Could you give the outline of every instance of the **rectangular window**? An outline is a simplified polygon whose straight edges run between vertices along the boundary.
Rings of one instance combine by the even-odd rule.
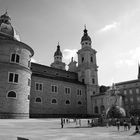
[[[12,83],[18,83],[19,75],[14,73],[10,72],[8,77],[8,81]]]
[[[9,73],[9,82],[13,82],[14,77],[14,73]]]
[[[28,86],[32,85],[30,83],[30,81],[31,81],[28,77]]]
[[[15,60],[15,54],[12,54],[11,58],[11,62],[14,62]]]
[[[43,91],[43,84],[41,83],[35,83],[35,90],[38,91]]]
[[[136,88],[136,93],[139,94],[139,88]]]
[[[58,91],[58,87],[56,85],[52,85],[51,88],[51,92],[53,93],[57,93]]]
[[[129,89],[129,93],[132,94],[132,89]]]
[[[82,94],[82,90],[81,89],[77,89],[77,95],[81,96]]]
[[[20,56],[17,54],[11,54],[11,60],[10,58],[11,62],[14,62],[19,63],[20,59]]]
[[[18,74],[15,74],[14,81],[16,83],[18,83]]]
[[[28,66],[30,69],[31,65],[31,61],[28,61]]]
[[[66,94],[70,94],[71,93],[71,89],[69,87],[65,87],[65,92]]]
[[[127,93],[126,89],[125,91],[124,89],[124,95],[128,94]]]

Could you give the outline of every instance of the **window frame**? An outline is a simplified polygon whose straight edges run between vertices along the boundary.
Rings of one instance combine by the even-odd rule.
[[[19,83],[19,74],[14,72],[8,72],[8,83],[12,83],[17,84]],[[12,78],[12,82],[10,79],[10,74],[13,74]],[[17,81],[17,82],[16,83],[16,81]]]
[[[37,103],[41,104],[42,102],[42,97],[35,97],[35,103]],[[41,99],[41,102],[37,102],[36,99]]]
[[[35,91],[43,92],[43,87],[43,83],[37,82],[35,82]],[[38,83],[38,87],[37,89],[37,85]],[[40,88],[41,86],[42,88]]]
[[[71,105],[71,103],[69,99],[68,98],[65,102],[65,106],[66,105]],[[66,103],[68,100],[69,102],[69,104]]]
[[[11,90],[7,92],[6,97],[6,98],[10,99],[8,98],[13,99],[17,99],[17,96],[16,92],[13,90]],[[10,97],[7,95],[11,92],[14,92],[16,96],[16,97]]]
[[[56,98],[52,98],[51,101],[51,105],[52,104],[54,105],[58,104],[58,102]],[[55,100],[56,102],[57,103],[53,103],[52,101]]]
[[[58,85],[51,85],[51,93],[58,93]]]
[[[20,54],[16,53],[11,53],[10,58],[10,62],[13,63],[18,63],[19,65],[20,61]]]
[[[71,88],[69,87],[64,87],[64,92],[66,95],[70,95],[71,93]]]

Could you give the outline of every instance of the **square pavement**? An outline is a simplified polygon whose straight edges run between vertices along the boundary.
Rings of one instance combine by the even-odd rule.
[[[0,119],[0,140],[17,140],[17,137],[20,137],[25,138],[31,140],[140,140],[140,134],[134,135],[132,136],[135,130],[134,126],[131,127],[130,131],[124,131],[123,126],[120,127],[120,131],[118,132],[116,127],[114,126],[108,127],[93,127],[91,128],[87,126],[87,120],[82,118],[81,122],[81,126],[77,125],[76,124],[71,118],[70,123],[66,124],[64,124],[64,128],[61,128],[61,126],[60,119]]]

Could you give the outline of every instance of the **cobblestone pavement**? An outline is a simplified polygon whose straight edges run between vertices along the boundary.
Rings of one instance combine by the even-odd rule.
[[[61,128],[60,123],[60,119],[27,119],[23,120],[17,119],[0,119],[0,140],[17,140],[17,137],[22,137],[27,138],[30,140],[140,140],[140,134],[132,136],[133,132],[134,134],[135,127],[133,126],[130,131],[125,131],[124,132],[123,127],[121,127],[119,133],[116,128],[117,127],[95,127],[89,128],[87,125],[87,120],[82,120],[81,123],[81,128],[80,126],[75,124],[71,119],[71,122],[69,123],[64,125],[64,128]]]

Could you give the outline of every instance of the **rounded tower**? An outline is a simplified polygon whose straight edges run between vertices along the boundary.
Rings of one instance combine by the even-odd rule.
[[[51,67],[59,69],[65,70],[65,63],[62,62],[62,56],[63,58],[62,52],[61,52],[59,43],[58,43],[56,52],[54,54],[54,61],[51,65]]]
[[[86,27],[85,26],[84,33],[84,34],[81,39],[81,49],[77,52],[78,56],[78,75],[79,81],[80,81],[86,84],[87,94],[87,112],[89,115],[93,114],[92,98],[95,94],[99,93],[98,78],[97,70],[98,68],[96,61],[96,50],[92,49],[91,43],[92,43],[91,39],[88,34],[87,31]]]
[[[31,72],[30,65],[31,57],[33,56],[34,52],[30,47],[22,42],[18,41],[19,37],[17,36],[15,31],[10,22],[10,18],[6,11],[6,13],[0,16],[0,76],[1,80],[0,81],[0,96],[1,100],[0,105],[0,118],[28,118],[29,116],[29,98],[30,94],[31,78]]]

